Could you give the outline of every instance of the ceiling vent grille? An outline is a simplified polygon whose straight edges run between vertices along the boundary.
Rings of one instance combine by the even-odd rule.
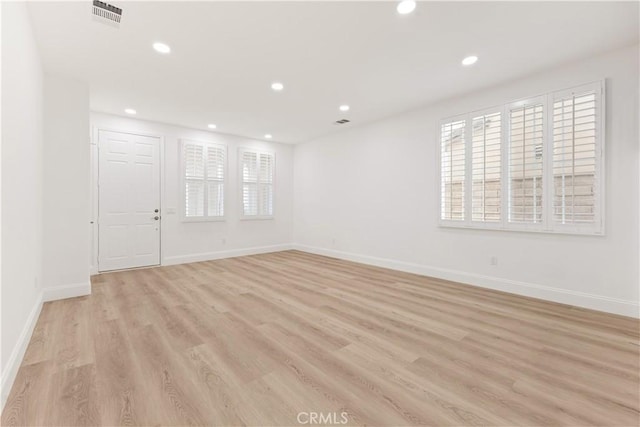
[[[338,120],[334,123],[337,125],[340,125],[345,124],[350,122],[350,120],[344,119],[340,119],[342,120]]]
[[[95,20],[108,24],[112,26],[119,27],[121,20],[122,13],[122,9],[115,6],[98,0],[93,0],[93,16]]]

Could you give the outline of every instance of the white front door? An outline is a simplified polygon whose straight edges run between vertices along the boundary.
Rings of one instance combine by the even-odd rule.
[[[155,265],[160,265],[160,172],[159,163],[160,141],[158,137],[143,136],[127,133],[99,130],[99,219],[99,271],[105,271]]]

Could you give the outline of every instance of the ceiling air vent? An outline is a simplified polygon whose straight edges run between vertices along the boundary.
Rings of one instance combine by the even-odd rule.
[[[337,125],[340,125],[345,124],[350,122],[350,120],[344,119],[340,119],[342,120],[338,120],[334,123]]]
[[[98,0],[93,0],[93,16],[95,20],[108,24],[112,26],[119,27],[121,20],[122,13],[122,9],[115,6]]]

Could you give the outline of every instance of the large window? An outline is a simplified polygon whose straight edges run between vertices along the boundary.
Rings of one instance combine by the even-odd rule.
[[[226,170],[226,146],[205,142],[186,140],[181,140],[183,191],[183,199],[184,203],[183,214],[184,220],[198,221],[222,219],[224,215],[224,193]]]
[[[602,125],[604,81],[514,102],[499,107],[444,120],[440,127],[440,225],[514,230],[597,234],[603,234],[603,164],[604,142]]]
[[[275,153],[243,148],[241,148],[239,154],[241,186],[242,214],[245,219],[252,218],[273,218],[275,157]]]

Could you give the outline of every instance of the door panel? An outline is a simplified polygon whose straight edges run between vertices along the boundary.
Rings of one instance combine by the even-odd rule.
[[[155,218],[160,216],[160,197],[159,138],[125,133],[100,130],[99,136],[99,271],[104,271],[145,266],[160,265],[160,220]]]

